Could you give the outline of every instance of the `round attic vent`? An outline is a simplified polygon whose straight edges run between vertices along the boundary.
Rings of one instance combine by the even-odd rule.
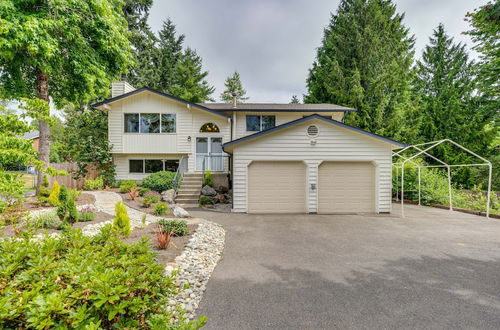
[[[317,137],[319,134],[319,128],[315,125],[309,125],[307,128],[307,135],[312,138]]]

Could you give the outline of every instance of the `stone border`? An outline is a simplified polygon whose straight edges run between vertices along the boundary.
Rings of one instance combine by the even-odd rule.
[[[195,312],[198,307],[211,275],[222,255],[225,243],[225,231],[220,224],[208,221],[199,224],[196,231],[185,247],[181,255],[175,258],[175,262],[167,265],[165,269],[167,275],[177,272],[175,276],[175,284],[181,291],[175,296],[171,298],[167,310],[171,311],[174,315],[177,315],[176,304],[186,311],[185,317],[191,319],[195,319]],[[183,289],[186,284],[189,288]]]

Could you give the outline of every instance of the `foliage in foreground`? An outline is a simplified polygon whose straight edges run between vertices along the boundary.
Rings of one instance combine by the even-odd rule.
[[[173,324],[172,316],[165,308],[168,302],[168,296],[176,291],[172,278],[164,275],[163,267],[155,263],[155,256],[145,240],[131,245],[124,244],[113,233],[108,224],[97,237],[90,238],[83,235],[80,230],[71,230],[64,233],[59,239],[47,237],[39,241],[30,240],[29,234],[21,239],[0,241],[0,314],[0,328],[63,328],[96,329],[100,328],[177,329],[196,329],[204,325],[204,318],[196,322]]]
[[[173,189],[174,185],[174,181],[175,173],[167,171],[161,171],[152,174],[145,178],[142,182],[141,186],[149,189],[154,191],[161,192],[166,190]]]

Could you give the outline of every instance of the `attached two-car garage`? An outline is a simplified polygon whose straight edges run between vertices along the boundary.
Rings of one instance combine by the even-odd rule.
[[[233,211],[253,213],[312,213],[329,214],[370,213],[391,212],[391,172],[392,150],[405,145],[400,143],[344,124],[318,115],[313,115],[224,144],[225,151],[233,155]],[[313,137],[310,132],[316,133]]]

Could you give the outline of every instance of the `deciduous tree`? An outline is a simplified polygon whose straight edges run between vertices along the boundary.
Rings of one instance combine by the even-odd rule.
[[[4,0],[0,12],[0,89],[1,97],[9,99],[36,98],[48,104],[50,97],[58,108],[70,103],[80,104],[107,94],[112,81],[118,79],[131,64],[132,60],[127,23],[122,14],[123,1],[119,0],[71,0],[65,1],[43,0]],[[50,130],[46,120],[40,120],[39,160],[46,164],[49,160],[49,142]],[[42,183],[42,171],[38,178],[38,185]]]

